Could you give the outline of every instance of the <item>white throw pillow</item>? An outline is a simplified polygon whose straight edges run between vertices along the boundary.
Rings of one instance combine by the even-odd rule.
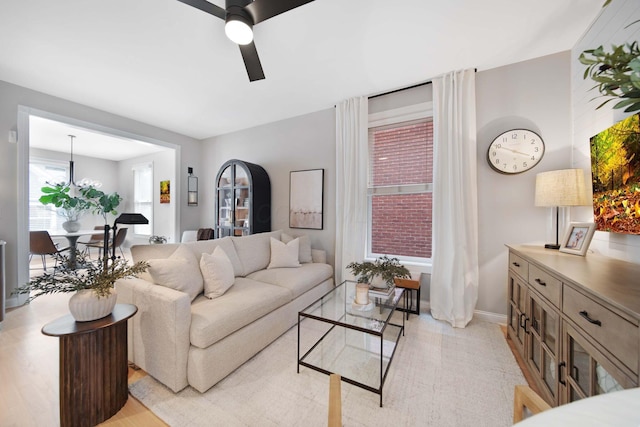
[[[190,295],[192,302],[203,289],[203,280],[196,257],[185,245],[180,245],[170,257],[163,259],[153,259],[147,260],[150,266],[148,270],[149,273],[156,284],[184,292]]]
[[[223,295],[234,283],[235,278],[233,266],[225,251],[220,247],[216,247],[212,254],[203,253],[200,260],[200,267],[204,282],[204,294],[208,299],[213,299]]]
[[[300,264],[298,260],[299,254],[299,239],[295,239],[286,244],[272,237],[270,238],[271,254],[271,259],[267,268],[269,269],[273,268],[294,267],[300,267]]]
[[[312,256],[311,245],[309,236],[305,235],[298,236],[299,242],[299,263],[309,263],[313,261]],[[282,233],[281,238],[282,242],[288,243],[294,239],[294,237],[285,233]]]

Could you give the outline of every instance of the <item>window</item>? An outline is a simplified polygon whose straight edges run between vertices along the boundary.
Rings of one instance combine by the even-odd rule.
[[[133,225],[133,230],[134,234],[139,235],[151,236],[152,232],[153,196],[153,163],[145,163],[133,167],[133,185],[134,203],[133,207],[135,213],[141,213],[149,220],[149,224],[139,225]]]
[[[41,188],[49,182],[59,182],[68,180],[69,168],[67,163],[49,160],[31,158],[29,164],[29,230],[56,230],[62,228],[62,224],[65,220],[63,216],[58,215],[56,209],[53,205],[43,205],[39,200],[42,194]]]
[[[386,255],[398,257],[401,261],[418,262],[426,262],[431,259],[432,250],[433,122],[430,110],[424,110],[421,118],[406,121],[405,116],[398,116],[394,119],[379,121],[370,120],[369,135],[369,168],[368,191],[369,212],[368,237],[368,257],[376,257]],[[376,123],[385,123],[377,127]]]

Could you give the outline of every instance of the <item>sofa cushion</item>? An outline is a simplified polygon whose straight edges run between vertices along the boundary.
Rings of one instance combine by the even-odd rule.
[[[298,260],[299,254],[299,239],[294,239],[287,243],[281,241],[270,237],[270,245],[271,255],[270,262],[267,268],[269,269],[276,268],[293,268],[301,266]]]
[[[254,280],[271,284],[288,289],[292,292],[294,299],[326,280],[333,276],[333,269],[329,264],[307,263],[296,269],[288,268],[279,268],[256,271],[247,277]]]
[[[235,283],[223,296],[213,299],[208,299],[201,295],[191,304],[191,311],[192,315],[190,333],[191,344],[197,347],[205,348],[292,300],[292,293],[286,288],[259,282],[251,279],[239,277],[235,279]]]
[[[213,254],[203,253],[200,259],[200,267],[204,283],[204,294],[207,298],[211,299],[222,296],[234,283],[234,271],[230,260],[222,248],[219,246],[214,249]]]
[[[149,264],[149,272],[154,283],[180,291],[188,293],[192,301],[203,289],[203,280],[197,259],[193,253],[182,244],[168,258],[152,259],[147,260]]]
[[[240,275],[244,277],[253,272],[267,268],[270,261],[270,237],[280,240],[281,230],[278,231],[259,233],[247,236],[237,237],[231,237],[234,246],[243,267]]]
[[[312,262],[312,255],[311,244],[310,239],[308,235],[301,235],[297,237],[299,240],[299,263],[307,263]],[[283,243],[288,243],[296,238],[290,235],[283,232],[281,235],[281,239]]]

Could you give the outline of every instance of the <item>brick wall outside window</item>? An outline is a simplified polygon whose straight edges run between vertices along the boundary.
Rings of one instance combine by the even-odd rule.
[[[433,127],[431,118],[417,121],[370,129],[370,187],[384,187],[431,183],[433,174]],[[371,197],[371,253],[410,257],[431,258],[432,222],[432,192],[389,194],[388,190],[385,194],[374,193]]]

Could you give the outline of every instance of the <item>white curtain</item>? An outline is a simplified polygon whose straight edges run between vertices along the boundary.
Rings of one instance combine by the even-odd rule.
[[[446,74],[433,80],[434,130],[433,251],[430,299],[431,313],[434,318],[446,321],[455,327],[464,327],[472,318],[478,296],[478,243],[476,122],[475,97],[475,70],[464,70]]]
[[[344,101],[336,105],[336,223],[335,274],[337,283],[351,277],[350,273],[345,270],[345,266],[352,261],[362,261],[365,250],[367,223],[367,192],[368,144],[368,99],[364,97],[356,97]]]

